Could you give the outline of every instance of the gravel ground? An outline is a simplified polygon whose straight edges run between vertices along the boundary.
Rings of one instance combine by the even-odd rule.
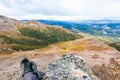
[[[111,58],[120,56],[119,52],[115,51],[117,50],[109,51],[111,50],[107,51],[66,51],[62,53],[56,53],[58,54],[52,53],[48,53],[46,50],[46,52],[44,51],[43,53],[38,50],[34,51],[36,50],[33,51],[21,52],[10,54],[12,55],[8,55],[0,56],[0,80],[20,80],[21,78],[22,70],[20,66],[20,60],[21,62],[22,58],[27,57],[31,60],[35,62],[36,64],[37,62],[38,69],[42,71],[44,71],[44,68],[50,63],[60,58],[63,54],[68,54],[68,53],[72,54],[71,53],[79,55],[82,57],[83,57],[84,62],[85,60],[86,65],[90,70],[92,66],[96,64],[98,64],[109,63],[109,59]],[[97,59],[95,59],[91,57],[95,55],[96,54],[100,57]],[[93,74],[93,80],[100,80],[98,79],[97,79]]]

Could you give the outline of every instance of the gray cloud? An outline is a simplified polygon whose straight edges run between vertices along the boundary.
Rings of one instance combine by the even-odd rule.
[[[90,17],[120,17],[120,9],[119,11],[120,7],[120,0],[1,0],[0,3],[0,14],[2,15],[15,16],[19,16],[34,15],[38,15],[55,16],[73,16]]]

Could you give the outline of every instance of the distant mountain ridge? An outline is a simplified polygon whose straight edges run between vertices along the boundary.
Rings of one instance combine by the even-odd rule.
[[[71,30],[72,32],[79,33],[83,32],[84,33],[89,34],[93,36],[94,36],[100,40],[101,40],[107,43],[111,46],[115,48],[120,51],[119,48],[120,46],[119,45],[117,46],[116,44],[120,43],[120,20],[109,20],[103,19],[105,20],[90,20],[74,21],[63,21],[47,20],[36,20],[39,22],[50,25],[55,25]]]
[[[98,24],[102,24],[115,23],[120,23],[120,22],[119,18],[118,20],[106,19],[100,19],[96,20],[90,19],[89,20],[85,20],[75,21],[72,22],[79,23],[85,23]]]
[[[110,36],[113,36],[120,37],[119,33],[120,35],[120,20],[90,20],[76,21],[77,22],[73,21],[62,21],[48,20],[36,20],[39,22],[50,25],[56,25],[60,26],[64,28],[66,28],[74,32],[78,32],[76,33],[82,32],[93,35]]]

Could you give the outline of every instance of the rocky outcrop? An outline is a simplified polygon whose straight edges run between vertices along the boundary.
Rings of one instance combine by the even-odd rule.
[[[68,55],[63,55],[60,59],[48,65],[45,71],[46,75],[45,76],[45,80],[91,80],[91,78],[87,69],[84,64],[83,59],[79,56],[71,54],[66,54]]]
[[[104,64],[101,66],[99,65],[95,65],[92,69],[95,75],[96,75],[102,80],[120,80],[120,57],[118,58],[114,58],[113,60],[113,57],[110,61],[110,64],[108,65],[104,65]]]

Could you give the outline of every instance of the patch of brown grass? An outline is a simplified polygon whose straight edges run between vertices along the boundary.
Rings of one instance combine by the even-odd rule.
[[[99,59],[100,56],[97,54],[95,54],[91,57],[94,59]]]
[[[100,46],[90,46],[86,49],[90,50],[99,51],[105,50],[109,50],[109,48]]]
[[[64,42],[55,44],[55,45],[64,50],[86,50],[97,51],[110,50],[112,49],[106,44],[100,41],[93,38],[82,38],[84,39],[80,39],[73,41]]]

